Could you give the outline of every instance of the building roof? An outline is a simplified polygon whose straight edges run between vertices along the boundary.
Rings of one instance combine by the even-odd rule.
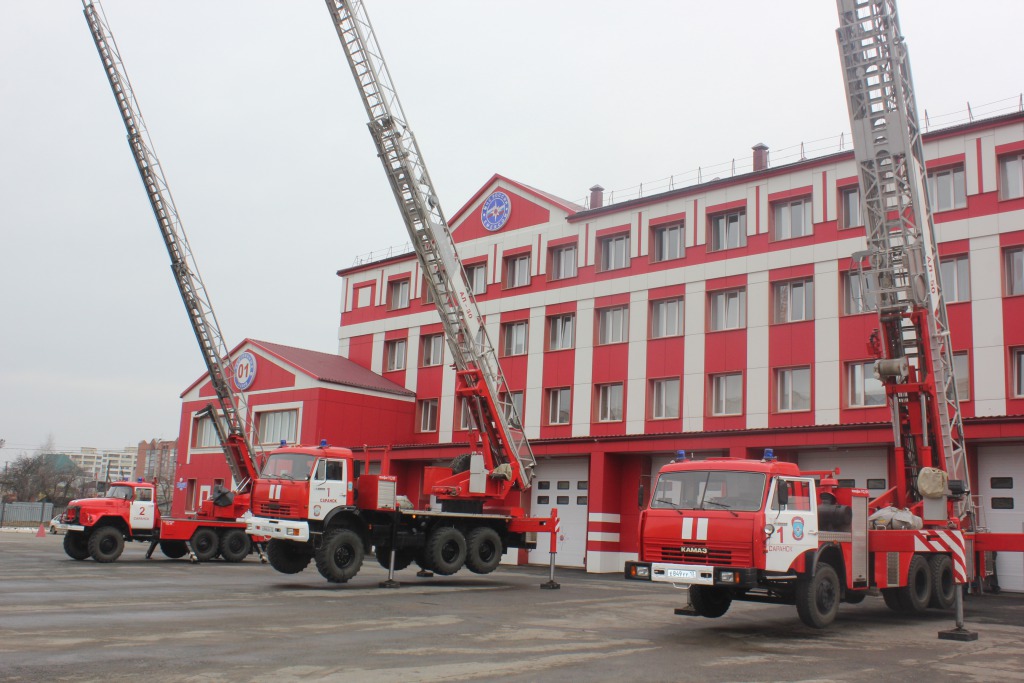
[[[415,396],[414,393],[342,356],[251,339],[246,339],[252,345],[274,356],[319,381],[367,389],[404,396]]]

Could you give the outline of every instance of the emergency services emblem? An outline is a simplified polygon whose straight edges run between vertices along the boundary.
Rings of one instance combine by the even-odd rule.
[[[804,537],[805,523],[802,517],[794,517],[792,523],[792,532],[794,540],[799,541]]]
[[[238,356],[233,367],[233,378],[236,388],[240,391],[246,391],[253,383],[256,375],[257,367],[257,362],[255,356],[251,352],[247,351]]]

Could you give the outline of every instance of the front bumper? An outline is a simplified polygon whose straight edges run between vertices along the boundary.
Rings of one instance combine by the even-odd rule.
[[[655,562],[656,563],[630,561],[625,564],[625,579],[634,580],[667,583],[683,588],[693,585],[724,587],[747,588],[755,586],[758,580],[758,573],[756,569],[750,568],[712,567],[704,565],[692,565]]]
[[[308,522],[298,520],[285,520],[257,517],[251,517],[246,520],[247,524],[247,534],[255,536],[263,536],[271,538],[299,542],[306,542],[310,538]]]

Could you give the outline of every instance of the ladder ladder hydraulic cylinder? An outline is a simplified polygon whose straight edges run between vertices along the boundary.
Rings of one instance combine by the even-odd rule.
[[[510,463],[516,471],[514,482],[523,490],[529,486],[535,461],[497,359],[456,252],[455,244],[415,138],[409,127],[363,3],[359,1],[325,0],[329,9],[369,118],[369,128],[401,212],[426,281],[438,309],[457,371],[475,370],[485,385],[484,389],[499,408],[493,412],[488,401],[479,401],[485,430],[492,424],[501,431],[488,441],[500,451],[493,454],[499,463]]]
[[[938,424],[924,427],[925,438],[931,433],[937,442],[923,444],[941,452],[942,463],[950,478],[962,480],[969,487],[962,422],[955,381],[946,307],[940,286],[934,226],[928,200],[923,149],[906,44],[900,32],[895,0],[837,0],[840,27],[837,31],[863,204],[867,239],[865,282],[880,316],[885,336],[883,353],[887,359],[916,358],[919,376],[934,383],[934,410],[929,413]],[[912,312],[922,312],[925,323],[919,331],[906,320]],[[958,503],[961,517],[971,512],[970,495]],[[894,425],[900,425],[899,406],[892,401]]]
[[[227,427],[226,435],[216,416],[211,414],[239,491],[244,491],[253,477],[258,473],[258,464],[247,435],[244,421],[248,419],[248,408],[243,394],[232,391],[229,382],[229,354],[169,189],[108,23],[100,5],[94,0],[83,0],[84,13],[123,121],[131,150],[168,252],[174,277],[198,342],[216,394],[219,412]],[[233,450],[224,436],[230,436],[237,444]],[[239,440],[245,447],[245,454],[240,454],[237,447]]]

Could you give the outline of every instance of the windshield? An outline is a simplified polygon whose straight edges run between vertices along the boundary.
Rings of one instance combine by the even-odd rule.
[[[131,486],[115,485],[108,489],[105,495],[106,498],[117,498],[125,500],[131,500],[133,495],[133,490]]]
[[[747,511],[761,510],[765,481],[765,473],[722,471],[710,471],[680,471],[663,473],[659,478],[651,503],[652,509],[723,509]]]
[[[277,453],[270,456],[261,475],[262,478],[273,479],[308,480],[315,456],[301,453]]]

